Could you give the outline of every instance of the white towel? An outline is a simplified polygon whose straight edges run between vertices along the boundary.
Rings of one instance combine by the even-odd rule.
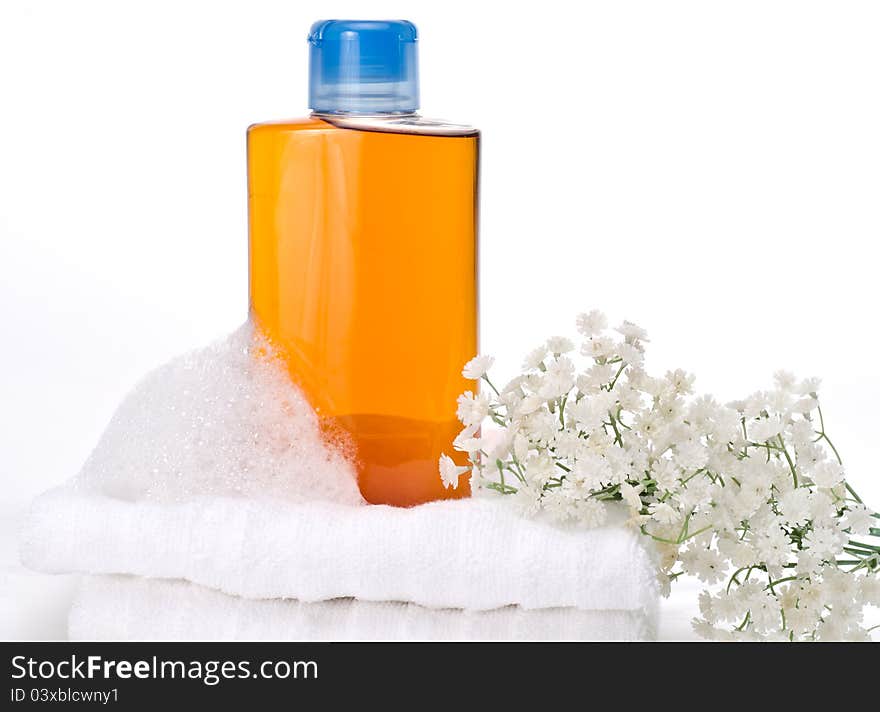
[[[316,603],[303,603],[292,600],[254,600],[231,596],[187,582],[115,576],[87,577],[70,613],[69,636],[72,640],[234,640],[361,641],[540,640],[644,641],[654,639],[654,618],[645,611],[584,611],[572,608],[556,608],[528,611],[513,606],[482,612],[429,609],[406,603],[357,601],[349,598]]]
[[[488,610],[513,605],[526,609],[571,607],[582,610],[655,611],[658,599],[655,566],[637,531],[615,524],[593,529],[566,527],[520,516],[507,499],[496,496],[432,503],[409,509],[316,502],[295,503],[264,499],[201,496],[178,504],[125,501],[64,486],[37,498],[26,521],[21,551],[24,564],[39,571],[137,575],[156,578],[183,579],[229,594],[255,599],[290,598],[310,602],[349,597],[365,601],[406,601],[428,607]]]
[[[21,550],[24,564],[43,572],[78,572],[98,576],[88,584],[70,620],[73,637],[148,638],[153,624],[167,637],[225,637],[322,639],[451,638],[641,638],[652,632],[658,597],[654,564],[638,533],[615,523],[590,531],[521,517],[506,498],[498,496],[433,503],[409,509],[365,505],[358,492],[351,462],[321,436],[317,418],[265,344],[247,323],[223,341],[174,360],[153,372],[124,400],[81,473],[69,484],[37,498],[26,521]]]

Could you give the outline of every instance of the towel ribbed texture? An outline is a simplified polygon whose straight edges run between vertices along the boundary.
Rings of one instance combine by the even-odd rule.
[[[652,610],[658,601],[654,565],[637,531],[615,524],[593,529],[561,526],[520,516],[507,500],[497,496],[433,503],[406,510],[382,506],[353,506],[322,502],[292,503],[246,498],[204,497],[173,504],[130,502],[65,487],[50,491],[33,502],[21,545],[24,564],[39,571],[134,575],[155,578],[182,579],[231,595],[254,599],[290,598],[310,602],[349,597],[365,601],[403,601],[433,608],[455,608],[478,611],[516,605],[523,609],[572,608],[583,610]]]

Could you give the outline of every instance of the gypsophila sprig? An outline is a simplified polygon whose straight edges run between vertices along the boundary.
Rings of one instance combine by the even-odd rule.
[[[465,427],[453,447],[468,454],[472,485],[515,497],[525,513],[546,512],[560,520],[575,520],[592,527],[604,522],[610,503],[621,502],[629,509],[629,521],[659,547],[660,578],[664,593],[681,574],[694,575],[709,587],[699,598],[701,617],[694,621],[695,631],[710,639],[829,640],[867,640],[872,632],[861,624],[863,605],[880,606],[880,522],[847,482],[841,459],[826,431],[815,380],[800,381],[785,372],[776,373],[774,388],[727,405],[693,393],[694,377],[680,369],[656,378],[644,370],[645,330],[627,321],[609,333],[606,316],[595,311],[577,317],[582,359],[578,362],[574,342],[556,336],[526,355],[522,373],[499,389],[489,379],[490,357],[478,356],[465,367],[464,376],[489,385],[460,397],[458,414]],[[464,469],[444,455],[439,465],[445,484],[455,486]]]

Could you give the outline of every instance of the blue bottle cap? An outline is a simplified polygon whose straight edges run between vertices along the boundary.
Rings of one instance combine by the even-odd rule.
[[[379,21],[323,20],[315,23],[311,28],[309,36],[310,54],[310,73],[309,106],[314,112],[374,114],[415,112],[419,105],[417,54],[417,31],[415,25],[407,21]]]

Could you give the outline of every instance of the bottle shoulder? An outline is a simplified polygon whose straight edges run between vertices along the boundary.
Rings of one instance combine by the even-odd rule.
[[[369,131],[455,137],[479,137],[479,131],[475,127],[465,124],[455,123],[441,119],[428,118],[417,114],[375,116],[366,116],[321,114],[316,116],[329,123],[340,128]]]
[[[332,126],[326,122],[311,116],[298,118],[273,120],[251,124],[247,130],[247,134],[268,132],[287,131],[318,131],[330,129]]]
[[[313,114],[307,117],[271,121],[256,123],[248,127],[247,134],[264,133],[340,130],[352,130],[440,137],[479,137],[479,131],[473,126],[424,117],[417,114],[373,116],[324,114]]]

